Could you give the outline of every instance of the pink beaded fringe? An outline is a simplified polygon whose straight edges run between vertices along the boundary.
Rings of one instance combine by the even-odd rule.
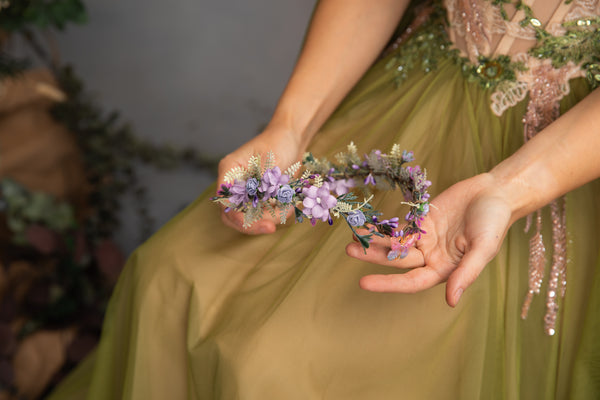
[[[546,311],[544,319],[544,330],[549,335],[555,335],[557,317],[559,306],[557,296],[564,297],[566,290],[567,243],[566,230],[566,202],[564,196],[560,199],[554,200],[550,205],[550,209],[552,221],[552,237],[553,249],[552,262],[546,297]],[[524,138],[526,142],[556,119],[559,115],[559,100],[562,96],[562,88],[554,82],[548,80],[546,66],[540,66],[535,73],[536,77],[530,90],[530,98],[526,113],[523,119],[524,127]],[[534,295],[540,292],[545,272],[546,254],[542,236],[542,215],[540,209],[536,213],[536,232],[530,240],[529,265],[529,289],[522,308],[521,317],[526,318]],[[532,220],[532,214],[527,218],[526,233],[530,228]]]

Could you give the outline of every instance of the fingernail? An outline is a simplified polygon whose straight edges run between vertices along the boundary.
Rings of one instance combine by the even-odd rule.
[[[461,288],[460,288],[456,290],[454,296],[454,302],[455,306],[457,305],[463,293],[463,289]]]

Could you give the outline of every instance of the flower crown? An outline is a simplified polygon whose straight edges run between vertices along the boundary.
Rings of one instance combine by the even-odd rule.
[[[275,155],[269,151],[264,162],[259,154],[251,157],[247,168],[237,167],[225,174],[225,180],[212,200],[225,205],[225,212],[238,211],[244,214],[243,226],[247,228],[263,217],[265,211],[285,224],[289,212],[293,209],[296,221],[301,223],[307,218],[314,226],[319,220],[333,225],[333,218],[343,218],[366,251],[373,235],[391,237],[391,249],[387,257],[391,260],[405,257],[409,250],[425,231],[421,229],[421,223],[429,211],[429,195],[426,191],[432,183],[426,179],[426,172],[419,167],[403,166],[414,159],[413,152],[401,151],[398,144],[394,144],[389,155],[375,149],[361,159],[354,144],[350,143],[346,151],[335,155],[336,164],[324,159],[315,159],[311,153],[305,154],[303,161],[295,163],[283,173],[275,163]],[[410,210],[405,217],[406,225],[399,229],[399,218],[381,219],[382,214],[371,206],[373,188],[384,190],[400,189]],[[362,201],[350,190],[358,187],[367,197]],[[369,233],[359,234],[355,228],[365,227]],[[302,166],[304,170],[299,178],[294,178]]]

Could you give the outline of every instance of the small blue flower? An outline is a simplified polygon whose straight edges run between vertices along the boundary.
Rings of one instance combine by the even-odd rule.
[[[405,150],[403,150],[402,155],[402,161],[405,162],[410,162],[414,161],[414,155],[412,151],[408,152]]]
[[[246,183],[246,191],[250,197],[256,195],[259,185],[259,181],[255,178],[250,178]]]
[[[277,199],[282,203],[290,203],[295,193],[295,191],[288,185],[284,185],[280,187],[277,195]]]
[[[366,218],[362,211],[358,210],[356,210],[349,213],[347,219],[348,223],[352,226],[357,227],[363,226],[366,222]]]

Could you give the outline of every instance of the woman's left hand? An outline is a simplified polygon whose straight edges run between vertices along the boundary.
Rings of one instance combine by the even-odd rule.
[[[355,258],[369,262],[409,270],[400,274],[370,275],[363,277],[359,285],[364,289],[377,292],[391,292],[412,293],[424,290],[446,281],[446,302],[453,307],[457,304],[463,292],[477,277],[486,265],[498,252],[506,233],[512,222],[510,204],[498,187],[493,177],[489,174],[482,174],[460,182],[449,188],[432,200],[429,214],[425,219],[422,226],[426,232],[409,251],[405,258],[389,261],[386,256],[390,249],[389,238],[376,237],[365,254],[359,243],[350,243],[346,249],[347,254]]]

